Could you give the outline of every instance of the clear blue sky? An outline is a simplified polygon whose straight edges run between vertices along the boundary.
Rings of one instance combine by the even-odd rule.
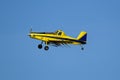
[[[120,80],[120,23],[120,0],[0,0],[0,80]],[[27,35],[30,29],[31,25],[34,31],[54,31],[58,29],[62,29],[67,34],[76,38],[79,32],[83,30],[88,32],[88,43],[85,47],[85,50],[83,51],[80,50],[80,46],[62,47],[50,47],[50,51],[38,50],[37,45],[41,42],[36,40],[30,39]]]

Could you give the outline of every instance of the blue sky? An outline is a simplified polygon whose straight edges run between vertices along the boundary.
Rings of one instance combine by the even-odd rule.
[[[0,80],[120,80],[120,46],[119,48],[120,42],[120,36],[119,38],[120,30],[120,1],[118,0],[0,0],[0,37],[1,35],[0,42]],[[85,47],[85,50],[83,51],[80,50],[80,46],[62,47],[58,47],[58,48],[50,46],[50,51],[38,50],[37,45],[41,42],[36,40],[30,39],[27,35],[32,25],[33,31],[55,31],[58,29],[62,29],[67,34],[76,38],[80,31],[88,31],[88,43]]]

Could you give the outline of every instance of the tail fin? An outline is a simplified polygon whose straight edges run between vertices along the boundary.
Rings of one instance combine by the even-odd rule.
[[[77,40],[79,40],[86,43],[87,39],[87,32],[83,31],[78,35]]]

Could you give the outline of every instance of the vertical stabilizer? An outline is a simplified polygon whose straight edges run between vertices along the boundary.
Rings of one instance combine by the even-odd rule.
[[[83,31],[78,35],[77,40],[84,41],[86,42],[87,40],[87,32]]]

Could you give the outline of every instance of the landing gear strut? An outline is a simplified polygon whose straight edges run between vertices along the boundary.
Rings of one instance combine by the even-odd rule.
[[[83,46],[82,48],[81,46],[81,50],[84,50]]]

